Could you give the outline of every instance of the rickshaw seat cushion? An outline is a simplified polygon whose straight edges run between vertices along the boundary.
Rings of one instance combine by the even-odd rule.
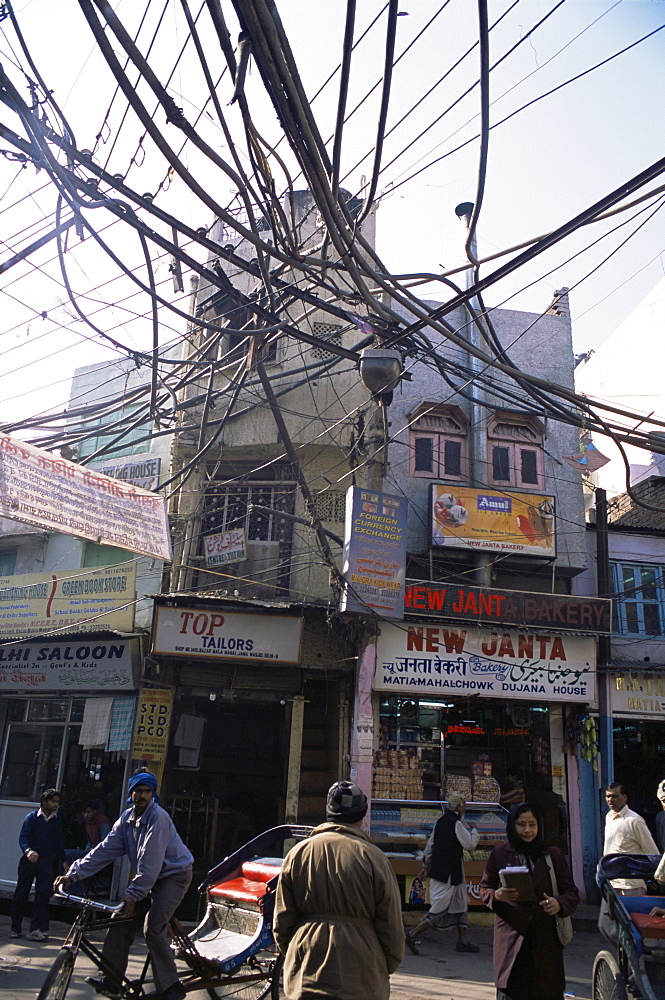
[[[242,864],[242,875],[246,878],[258,882],[267,883],[280,872],[281,864],[262,861],[249,861]],[[282,859],[276,859],[278,862]]]
[[[665,919],[657,916],[653,917],[649,916],[650,910],[657,906],[665,909],[665,897],[645,896],[621,896],[621,903],[628,912],[632,922],[638,930],[643,940],[647,938],[652,939],[665,939]]]
[[[268,891],[267,883],[280,873],[282,859],[258,858],[243,863],[241,869],[241,876],[210,887],[209,895],[215,899],[238,902],[257,903]]]
[[[237,902],[257,903],[268,891],[266,881],[258,881],[243,877],[241,877],[210,887],[209,892],[211,898]]]

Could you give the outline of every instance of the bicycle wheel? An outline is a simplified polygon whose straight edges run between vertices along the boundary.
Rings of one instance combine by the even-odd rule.
[[[270,992],[272,1000],[279,1000],[280,996],[279,989],[282,961],[274,946],[262,950],[249,959],[226,980],[222,981],[213,988],[208,989],[209,996],[214,1000],[225,1000],[229,998],[236,1000],[263,1000]]]
[[[623,976],[620,971],[615,957],[607,951],[602,951],[597,954],[594,962],[592,980],[592,1000],[628,1000],[628,995]]]
[[[42,987],[36,1000],[63,1000],[68,989],[76,958],[71,949],[63,947],[56,957],[49,971]]]

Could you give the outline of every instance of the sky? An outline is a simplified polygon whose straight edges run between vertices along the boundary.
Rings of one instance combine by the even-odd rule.
[[[665,0],[548,0],[493,0],[490,4],[490,64],[491,125],[486,187],[477,232],[480,258],[554,230],[662,157],[665,30],[591,72],[585,72],[665,24]],[[461,264],[463,240],[455,205],[475,199],[478,167],[479,60],[477,47],[465,56],[478,34],[476,4],[468,0],[403,0],[398,21],[397,56],[431,23],[395,66],[377,208],[377,249],[388,270],[399,275],[440,272]],[[194,227],[211,225],[211,212],[173,175],[125,104],[75,0],[16,0],[14,9],[32,59],[67,117],[79,149],[91,149],[97,162],[122,175],[138,193],[151,192],[156,203]],[[535,312],[546,310],[555,289],[569,286],[575,346],[580,353],[599,346],[663,276],[665,245],[657,198],[607,221],[586,227],[487,291],[486,304]],[[0,421],[12,422],[65,404],[74,367],[104,361],[112,372],[123,353],[83,324],[68,302],[53,242],[0,276]],[[187,118],[226,159],[228,146],[207,96],[201,71],[190,43],[174,68],[187,36],[180,0],[120,0],[113,6],[132,36],[139,30],[138,45]],[[81,243],[70,230],[66,268],[79,305],[103,331],[130,349],[147,349],[152,341],[148,302],[89,237]],[[276,0],[306,92],[311,99],[340,61],[346,6],[341,0]],[[45,173],[2,155],[0,159],[0,263],[52,227],[57,196]],[[342,146],[343,184],[355,194],[370,174],[381,89],[378,85],[345,125]],[[385,13],[353,51],[348,109],[352,109],[383,76]],[[158,111],[153,118],[195,178],[224,205],[234,198],[233,182],[198,153]],[[147,279],[137,238],[101,208],[86,213],[123,262]],[[270,146],[279,142],[281,130],[255,66],[251,64],[246,91],[255,125]],[[29,69],[8,18],[0,23],[2,69],[26,100],[30,97],[21,68]],[[335,76],[311,105],[320,131],[326,141],[334,132],[339,76]],[[244,137],[226,73],[217,90],[238,150],[245,150]],[[198,21],[212,75],[217,81],[224,64],[204,10]],[[167,296],[186,309],[188,274],[183,297],[174,296],[167,257],[155,259],[155,277]],[[185,322],[161,309],[161,343],[175,342],[184,334]],[[384,2],[362,0],[358,5],[357,38],[381,11]],[[439,283],[422,285],[423,296],[443,301],[450,294]],[[0,122],[23,135],[17,115],[3,105]],[[283,140],[277,147],[299,187],[294,158]],[[238,32],[231,2],[221,0],[234,42]],[[135,88],[152,114],[156,104],[143,82]],[[489,274],[502,260],[482,266],[481,275]],[[275,164],[276,186],[284,180]]]

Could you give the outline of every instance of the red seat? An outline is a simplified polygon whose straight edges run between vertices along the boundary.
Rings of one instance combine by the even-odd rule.
[[[244,877],[259,882],[269,882],[274,876],[279,874],[281,866],[264,862],[256,861],[250,861],[242,864],[242,873]]]
[[[209,888],[209,894],[212,898],[240,902],[257,903],[267,893],[267,886],[265,881],[257,881],[247,878],[241,877],[224,882]]]
[[[640,932],[643,939],[665,939],[665,918],[658,916],[650,916],[646,913],[632,912],[630,915],[633,922]]]
[[[233,902],[242,902],[258,904],[268,891],[267,883],[275,876],[279,874],[280,866],[260,861],[248,861],[241,866],[241,876],[218,884],[209,888],[209,895],[215,899]]]

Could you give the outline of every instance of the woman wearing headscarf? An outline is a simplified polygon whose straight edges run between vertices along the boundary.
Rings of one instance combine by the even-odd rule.
[[[579,902],[579,893],[574,883],[565,857],[559,849],[547,846],[543,838],[544,822],[537,808],[523,802],[511,809],[507,824],[507,843],[498,844],[491,852],[479,887],[481,899],[495,913],[494,936],[494,971],[498,997],[507,1000],[563,1000],[565,985],[563,950],[557,934],[556,916],[571,916]],[[503,868],[523,865],[528,869],[536,901],[520,902],[518,889],[502,887],[499,873]],[[553,885],[548,856],[556,878],[556,895]]]

